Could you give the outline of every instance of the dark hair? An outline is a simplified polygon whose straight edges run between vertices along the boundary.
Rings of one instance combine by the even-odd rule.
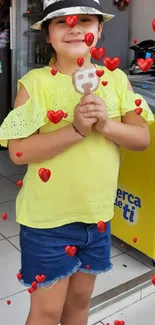
[[[49,26],[52,20],[53,19],[49,19],[45,21],[42,24],[41,28],[44,38],[46,38],[46,41],[49,36]],[[47,50],[48,60],[50,61],[51,58],[54,57],[56,58],[56,52],[54,48],[53,48],[51,44],[47,44]],[[103,16],[101,15],[96,15],[99,21],[99,25],[103,22],[104,22]]]

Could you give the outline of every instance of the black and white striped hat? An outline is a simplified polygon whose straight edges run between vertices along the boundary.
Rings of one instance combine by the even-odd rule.
[[[55,17],[71,15],[86,14],[98,15],[102,15],[103,17],[103,21],[106,22],[114,17],[114,15],[102,12],[102,8],[99,0],[44,0],[44,3],[43,18],[32,26],[33,30],[34,29],[40,30],[41,28],[42,23],[47,20]]]

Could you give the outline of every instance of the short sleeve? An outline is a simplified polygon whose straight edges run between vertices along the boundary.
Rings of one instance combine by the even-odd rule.
[[[48,123],[47,113],[46,111],[46,107],[42,106],[38,100],[32,97],[23,105],[11,111],[5,119],[0,128],[0,145],[4,147],[8,147],[8,140],[15,139],[25,138],[29,136],[38,130],[39,128]]]
[[[119,81],[120,93],[121,99],[120,97],[121,107],[121,116],[125,116],[125,114],[136,109],[137,107],[135,101],[138,99],[142,100],[141,101],[140,107],[142,108],[142,112],[141,115],[148,124],[150,124],[154,122],[154,116],[145,99],[140,94],[136,93],[133,92],[127,89],[128,78],[124,72],[118,69],[116,71],[119,76]]]
[[[21,84],[24,86],[28,93],[30,98],[28,100],[25,104],[18,107],[12,110],[5,119],[0,128],[0,145],[4,147],[8,147],[8,140],[15,139],[25,138],[31,135],[44,125],[48,123],[47,112],[46,105],[42,90],[41,84],[38,79],[39,79],[40,73],[39,75],[36,69],[30,71],[19,80],[18,81],[18,91]]]

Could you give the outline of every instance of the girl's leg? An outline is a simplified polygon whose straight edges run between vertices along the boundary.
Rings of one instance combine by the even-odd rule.
[[[80,272],[77,272],[77,273],[71,276],[69,282],[66,298],[63,311],[61,318],[61,325],[87,325],[88,319],[88,315],[90,303],[91,296],[94,289],[95,282],[96,278],[96,275],[89,274]]]
[[[60,321],[61,316],[66,296],[68,286],[69,282],[69,277],[66,278],[62,280],[60,280],[54,284],[51,288],[39,288],[34,292],[31,295],[31,303],[30,312],[27,320],[26,325],[57,325]]]

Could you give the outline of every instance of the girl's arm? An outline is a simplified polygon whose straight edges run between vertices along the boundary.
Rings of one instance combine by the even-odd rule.
[[[126,114],[126,115],[122,117],[122,123],[116,121],[111,119],[108,119],[104,126],[102,130],[102,133],[105,137],[114,142],[120,146],[130,150],[141,151],[145,150],[149,145],[150,143],[150,132],[148,127],[146,123],[142,117],[138,115],[133,111],[131,111]],[[128,90],[133,91],[132,87],[129,81],[128,82]]]
[[[66,150],[70,147],[79,142],[84,138],[78,133],[77,134],[71,124],[67,126],[53,132],[50,132],[42,134],[38,134],[38,130],[32,135],[25,139],[21,139],[9,140],[9,152],[10,158],[16,165],[20,165],[38,162],[44,161],[50,159]],[[14,108],[16,108],[26,103],[26,101],[30,98],[25,88],[21,86],[15,101]],[[19,159],[16,155],[17,152],[22,152],[22,156]]]

